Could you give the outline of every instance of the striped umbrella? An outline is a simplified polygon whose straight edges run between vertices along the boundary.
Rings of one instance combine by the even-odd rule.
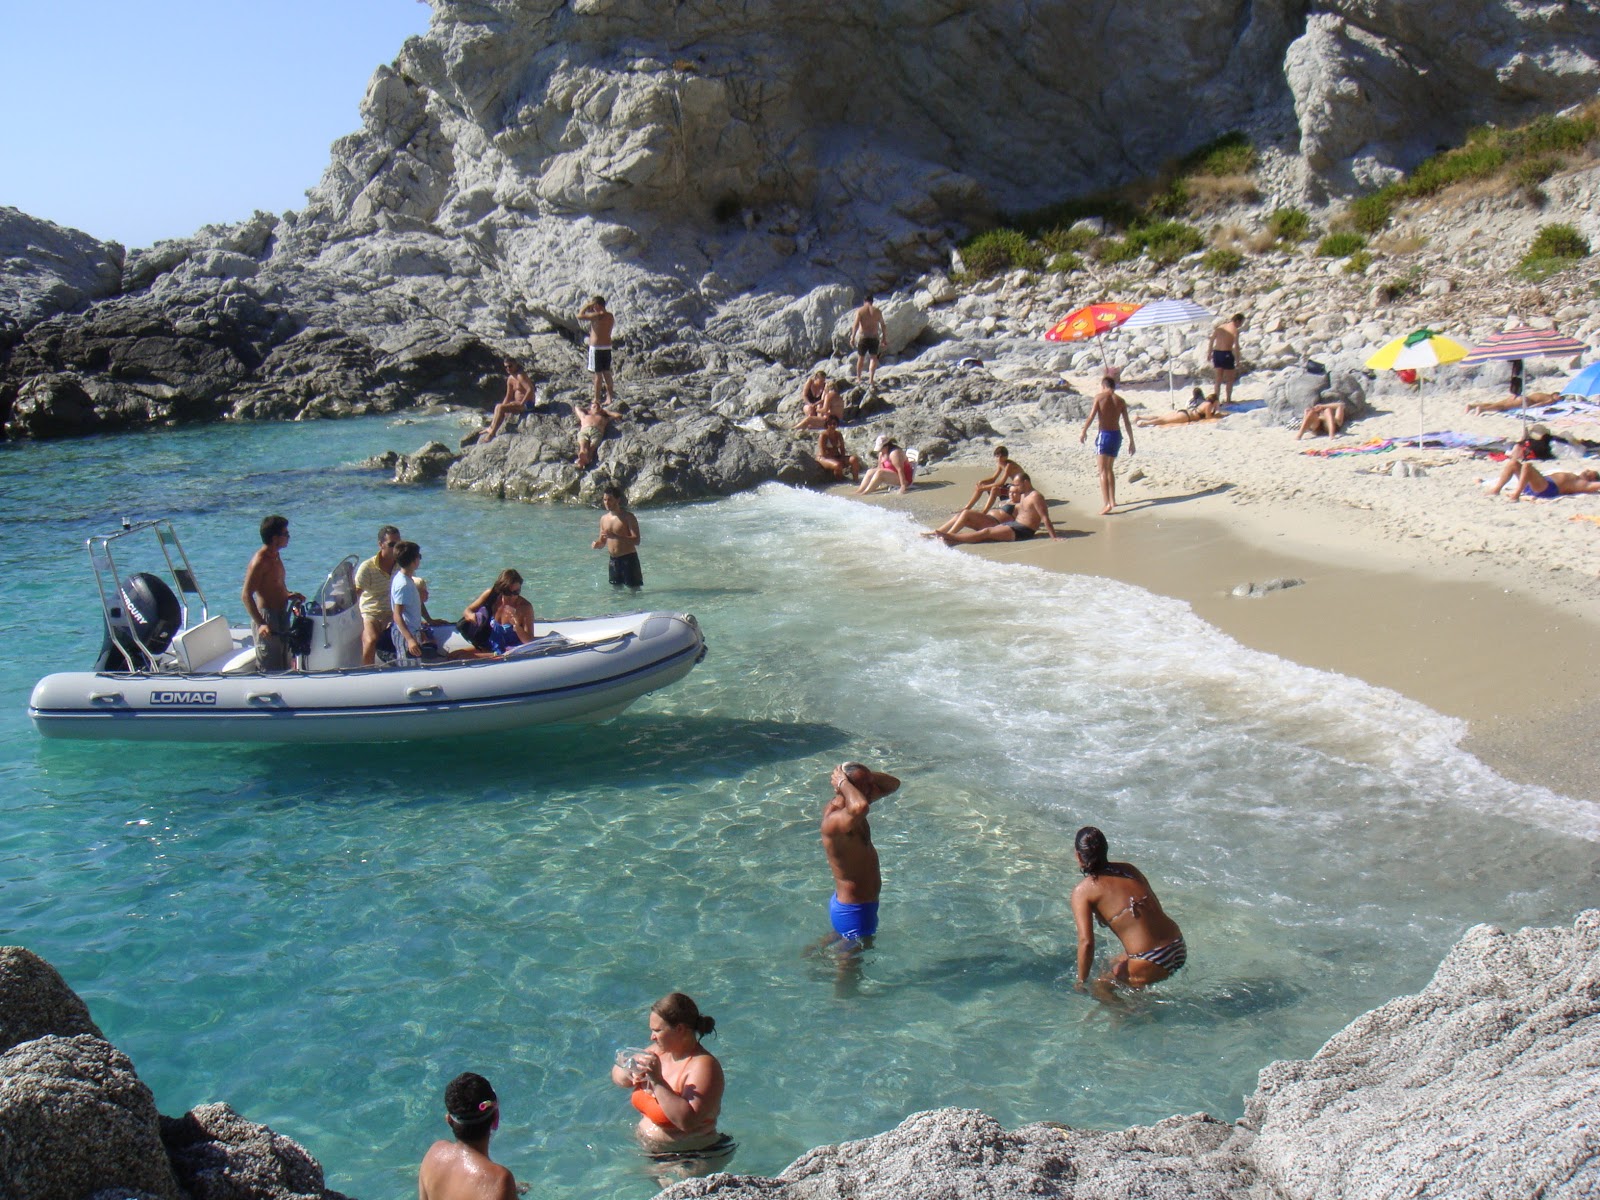
[[[1066,342],[1097,338],[1102,334],[1121,325],[1140,307],[1130,303],[1093,303],[1073,311],[1045,333],[1044,338],[1049,341]],[[1108,367],[1102,342],[1102,364]]]
[[[1424,328],[1391,341],[1368,359],[1364,365],[1375,370],[1414,370],[1460,362],[1468,353],[1468,349],[1455,341],[1430,329]],[[1422,447],[1424,410],[1422,391],[1419,384],[1419,426],[1418,449]]]
[[[1122,324],[1128,329],[1190,325],[1215,320],[1215,314],[1197,303],[1186,299],[1163,299],[1142,305]],[[1170,341],[1167,346],[1168,360],[1169,404],[1174,390]]]
[[[1522,361],[1529,358],[1566,357],[1583,352],[1588,347],[1578,340],[1561,334],[1553,329],[1540,329],[1524,326],[1493,334],[1471,349],[1461,363],[1467,365],[1496,361],[1512,362],[1512,386],[1517,395],[1523,396]],[[1518,412],[1524,423],[1529,419],[1525,404]]]

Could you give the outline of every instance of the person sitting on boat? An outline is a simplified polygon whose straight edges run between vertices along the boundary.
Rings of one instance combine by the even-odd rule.
[[[436,660],[446,657],[474,657],[476,652],[469,650],[446,655],[426,615],[423,598],[415,572],[421,561],[421,549],[415,542],[401,541],[396,549],[397,570],[391,582],[390,595],[393,639],[397,655],[416,661]]]
[[[701,1045],[700,1039],[714,1031],[715,1019],[701,1013],[691,997],[677,991],[658,1000],[649,1011],[650,1048],[611,1069],[612,1083],[630,1090],[632,1106],[641,1113],[636,1135],[654,1159],[683,1163],[692,1157],[712,1169],[725,1163],[735,1148],[733,1141],[716,1129],[725,1087],[723,1070],[717,1058]]]
[[[1095,947],[1094,923],[1098,921],[1117,935],[1125,952],[1112,962],[1109,971],[1096,982],[1094,992],[1103,1000],[1110,996],[1113,983],[1137,990],[1166,978],[1186,964],[1187,948],[1178,925],[1166,915],[1145,876],[1129,863],[1108,861],[1106,836],[1095,827],[1082,827],[1074,838],[1078,864],[1086,878],[1076,885],[1070,898],[1078,936],[1077,972],[1079,989],[1085,986],[1093,963]]]
[[[523,578],[515,569],[506,569],[500,573],[495,582],[467,606],[459,629],[480,650],[499,654],[533,639],[534,611],[530,602],[522,596]]]
[[[288,519],[281,515],[270,515],[261,521],[260,534],[263,545],[253,556],[246,570],[241,597],[254,631],[257,666],[261,672],[281,672],[289,669],[291,659],[289,634],[292,617],[290,606],[292,602],[304,602],[303,594],[287,590],[285,565],[280,555],[290,539]]]
[[[389,592],[396,566],[395,551],[401,540],[399,530],[390,524],[379,529],[377,554],[359,564],[354,577],[363,624],[362,637],[362,665],[373,665],[377,646],[389,628],[392,620]]]

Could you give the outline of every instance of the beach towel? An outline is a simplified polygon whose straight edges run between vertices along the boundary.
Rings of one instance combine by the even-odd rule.
[[[1525,410],[1528,415],[1542,422],[1548,417],[1577,416],[1593,416],[1600,413],[1600,403],[1574,397],[1564,397],[1550,404],[1539,406]],[[1519,409],[1501,410],[1498,415],[1520,420],[1524,410]]]
[[[1302,451],[1303,455],[1318,457],[1340,457],[1358,454],[1368,454],[1388,451],[1396,446],[1396,439],[1379,438],[1355,445],[1339,446],[1324,448],[1309,449]]]
[[[1240,413],[1252,411],[1266,407],[1266,401],[1259,399],[1254,400],[1231,402],[1220,405],[1220,411],[1228,413]]]
[[[1572,521],[1585,521],[1594,523],[1600,526],[1600,514],[1573,514],[1568,519]]]

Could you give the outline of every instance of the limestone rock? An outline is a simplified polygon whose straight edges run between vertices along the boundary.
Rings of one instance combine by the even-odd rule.
[[[190,1200],[324,1200],[335,1195],[325,1191],[323,1168],[301,1145],[265,1127],[243,1119],[228,1104],[216,1103],[196,1107],[181,1118],[160,1118],[160,1133],[177,1179]]]
[[[1257,1093],[1248,1101],[1244,1124],[1258,1131],[1253,1156],[1262,1174],[1289,1200],[1307,1200],[1334,1195],[1437,1195],[1469,1200],[1535,1195],[1551,1200],[1594,1197],[1600,1178],[1600,1134],[1593,1117],[1600,1109],[1600,910],[1581,914],[1571,929],[1526,929],[1510,935],[1490,925],[1469,929],[1421,993],[1395,1000],[1361,1017],[1330,1040],[1310,1061],[1274,1064],[1262,1071]]]
[[[115,243],[103,243],[86,234],[25,214],[13,207],[0,207],[0,328],[23,329],[47,317],[117,294],[121,287],[124,258],[123,248]]]
[[[96,1035],[84,1034],[67,1037],[48,1035],[21,1043],[0,1055],[0,1193],[37,1200],[77,1200],[106,1188],[136,1190],[161,1200],[180,1200],[181,1194],[161,1142],[156,1108],[150,1092],[138,1079],[128,1058]]]
[[[394,482],[404,484],[437,481],[446,477],[452,465],[460,456],[441,442],[431,441],[411,455],[400,455],[394,465]]]
[[[92,1020],[86,1006],[49,963],[22,947],[4,946],[0,948],[0,1053],[21,1043],[48,1035],[71,1037],[83,1034],[103,1039],[103,1034]]]

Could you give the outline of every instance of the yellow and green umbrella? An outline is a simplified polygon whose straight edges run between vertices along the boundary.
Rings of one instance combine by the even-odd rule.
[[[1413,371],[1458,362],[1469,354],[1469,348],[1431,329],[1423,328],[1391,341],[1366,360],[1366,366],[1375,370]],[[1422,446],[1424,434],[1424,406],[1421,401],[1422,392],[1419,384],[1419,435],[1417,441],[1418,449]]]

